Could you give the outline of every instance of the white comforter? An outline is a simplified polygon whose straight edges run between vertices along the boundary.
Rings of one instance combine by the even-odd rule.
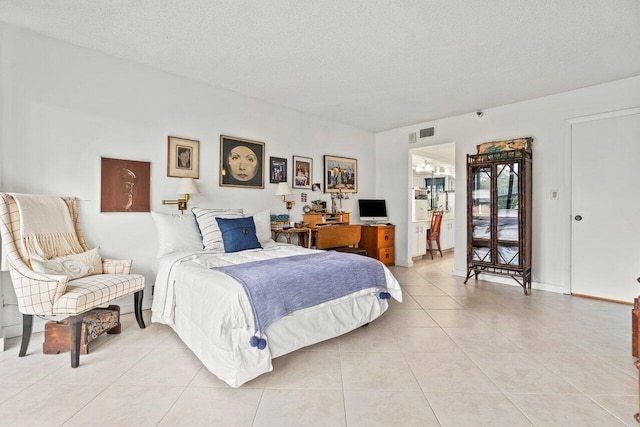
[[[371,290],[366,290],[293,313],[274,323],[265,332],[268,344],[266,349],[259,350],[249,345],[249,340],[254,332],[252,310],[242,286],[226,274],[210,269],[211,267],[242,263],[273,258],[307,254],[315,251],[297,246],[273,242],[262,249],[244,251],[230,254],[205,252],[172,254],[161,258],[155,285],[152,312],[152,321],[170,325],[209,370],[233,387],[237,387],[261,374],[272,370],[271,359],[298,349],[348,332],[379,317],[388,308],[387,301],[381,299]],[[402,301],[400,286],[389,270],[384,268],[389,294],[398,301]]]

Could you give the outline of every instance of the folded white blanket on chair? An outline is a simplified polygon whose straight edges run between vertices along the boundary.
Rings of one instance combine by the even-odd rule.
[[[21,194],[11,194],[17,204],[20,213],[21,237],[25,251],[30,258],[34,255],[47,259],[85,252],[79,242],[67,204],[59,196],[52,196]]]

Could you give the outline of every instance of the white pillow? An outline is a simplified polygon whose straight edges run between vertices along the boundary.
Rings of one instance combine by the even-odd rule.
[[[256,230],[256,234],[260,244],[264,246],[264,245],[272,240],[271,223],[271,219],[270,210],[267,210],[252,214]]]
[[[155,212],[151,212],[153,218],[156,226],[159,244],[159,249],[157,255],[158,258],[170,253],[188,251],[203,251],[203,246],[200,234],[194,215],[188,211],[183,214],[167,214]]]
[[[216,217],[225,218],[243,218],[243,209],[208,209],[195,207],[191,209],[196,219],[202,238],[202,242],[206,251],[215,251],[224,252],[222,234],[215,219]]]
[[[33,255],[30,260],[32,270],[39,273],[58,275],[66,275],[71,280],[95,274],[102,274],[102,260],[97,247],[85,252],[47,260]]]

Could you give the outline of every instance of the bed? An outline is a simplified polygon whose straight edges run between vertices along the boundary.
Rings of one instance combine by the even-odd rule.
[[[351,331],[374,320],[383,314],[388,307],[388,301],[382,298],[379,288],[366,288],[289,314],[274,322],[264,330],[267,346],[261,350],[249,344],[256,331],[253,308],[242,284],[222,271],[226,266],[239,265],[257,261],[261,264],[276,263],[282,258],[305,256],[323,252],[271,240],[269,211],[252,215],[261,248],[243,250],[227,253],[218,245],[223,241],[218,229],[211,232],[211,221],[206,220],[204,213],[217,217],[228,215],[239,218],[243,216],[240,209],[230,215],[229,210],[202,210],[194,208],[194,215],[174,216],[154,213],[160,241],[159,261],[154,289],[152,312],[152,322],[169,325],[212,373],[232,387],[238,387],[262,374],[272,370],[272,359],[296,350]],[[400,286],[389,270],[381,264],[387,295],[401,302],[402,296]],[[166,235],[170,232],[179,235],[183,243],[167,245]],[[193,235],[189,244],[185,242],[185,231],[194,226],[198,236]],[[327,286],[333,285],[330,274],[326,279]],[[361,257],[353,254],[341,254],[352,257]]]

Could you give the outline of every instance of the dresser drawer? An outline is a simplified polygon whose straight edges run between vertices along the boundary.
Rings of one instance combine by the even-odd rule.
[[[378,249],[378,260],[379,260],[384,264],[388,266],[395,265],[394,248],[395,247],[391,246],[389,247],[383,247]]]

